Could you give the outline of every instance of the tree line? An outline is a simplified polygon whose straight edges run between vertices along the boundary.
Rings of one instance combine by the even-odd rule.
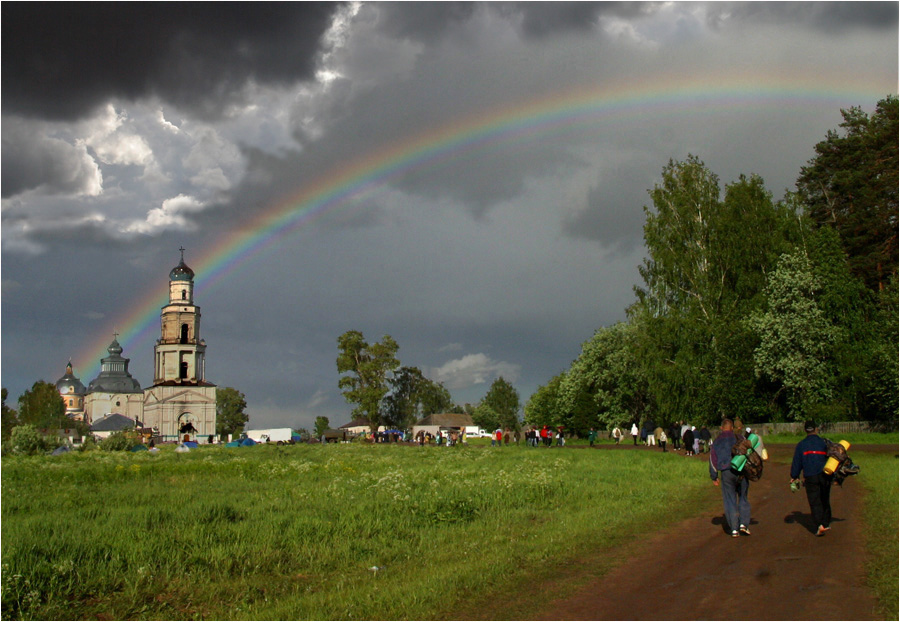
[[[469,413],[474,423],[484,429],[508,428],[519,429],[520,396],[513,385],[501,376],[495,379],[482,401],[476,405],[466,404],[462,406],[454,403],[448,390],[440,383],[425,377],[418,367],[401,366],[396,356],[400,347],[390,335],[385,335],[380,342],[369,343],[360,331],[349,330],[338,338],[337,370],[340,375],[338,385],[347,402],[355,405],[350,416],[357,418],[366,418],[373,433],[382,425],[390,429],[410,429],[419,418],[438,413]]]
[[[577,432],[651,419],[664,425],[677,420],[712,425],[728,414],[749,422],[859,420],[876,421],[896,430],[898,419],[898,294],[897,282],[898,98],[892,95],[878,102],[871,117],[857,107],[842,111],[841,132],[831,130],[815,147],[815,156],[802,168],[795,189],[776,202],[758,175],[743,176],[722,188],[719,179],[697,156],[667,163],[660,182],[649,192],[653,208],[645,207],[644,239],[648,255],[639,269],[642,280],[623,322],[598,329],[569,368],[538,389],[525,406],[526,423],[560,425]]]

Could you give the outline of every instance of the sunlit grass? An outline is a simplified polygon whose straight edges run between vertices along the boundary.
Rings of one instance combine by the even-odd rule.
[[[854,461],[863,466],[858,477],[867,490],[864,506],[864,517],[866,524],[866,540],[868,555],[867,572],[869,584],[876,594],[884,619],[898,620],[898,601],[900,597],[898,569],[898,526],[898,458],[896,454],[880,454],[861,452],[853,455]]]
[[[656,452],[559,451],[526,448],[370,446],[352,445],[201,449],[187,454],[117,454],[98,452],[50,457],[4,457],[2,471],[3,617],[45,619],[182,619],[198,617],[221,619],[432,619],[454,617],[461,601],[469,604],[589,551],[602,549],[692,513],[691,502],[706,489],[705,464]],[[682,500],[673,515],[671,498]]]

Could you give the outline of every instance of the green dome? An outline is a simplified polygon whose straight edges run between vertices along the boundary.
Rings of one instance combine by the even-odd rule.
[[[171,281],[193,281],[194,271],[184,263],[183,258],[176,267],[172,269],[169,276]]]

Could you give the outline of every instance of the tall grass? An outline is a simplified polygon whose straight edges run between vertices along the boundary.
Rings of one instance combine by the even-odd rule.
[[[898,574],[898,524],[898,455],[861,452],[853,456],[855,462],[863,465],[859,475],[860,480],[867,490],[864,506],[868,560],[867,566],[868,582],[874,591],[885,619],[898,620],[898,606],[900,578]]]
[[[75,453],[56,457],[3,457],[2,474],[2,603],[4,619],[189,619],[432,619],[456,617],[461,608],[594,549],[607,547],[697,511],[693,504],[708,489],[704,463],[657,452],[614,452],[519,448],[458,448],[340,445],[239,448],[206,447],[184,455],[166,451],[156,454]]]

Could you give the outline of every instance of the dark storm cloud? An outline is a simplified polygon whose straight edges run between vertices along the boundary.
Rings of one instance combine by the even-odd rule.
[[[752,2],[748,3],[711,3],[708,8],[708,20],[711,25],[721,25],[727,14],[727,19],[742,27],[753,21],[768,24],[786,24],[804,25],[832,33],[860,28],[878,30],[896,30],[898,22],[898,4],[894,2]]]
[[[651,12],[658,3],[630,2],[557,2],[465,3],[444,2],[418,3],[378,3],[383,33],[424,42],[440,39],[445,33],[470,20],[479,9],[488,10],[517,24],[525,38],[539,38],[569,32],[586,32],[594,29],[600,16],[605,15],[625,18],[634,17]]]
[[[133,100],[151,94],[204,115],[217,115],[228,104],[240,100],[241,91],[249,80],[267,84],[278,84],[312,78],[323,33],[329,28],[336,3],[4,3],[2,10],[2,102],[3,112],[56,119],[75,119],[88,114],[111,96]]]
[[[613,169],[601,172],[597,184],[588,190],[584,208],[563,222],[563,230],[568,236],[596,241],[604,248],[614,252],[631,252],[642,243],[645,217],[642,206],[650,204],[647,192],[657,180],[653,176],[651,166],[645,162],[616,163]]]
[[[100,186],[100,171],[83,146],[73,145],[57,138],[46,136],[17,120],[7,118],[3,120],[2,151],[2,197],[7,198],[31,189],[38,189],[47,194],[97,194]]]

